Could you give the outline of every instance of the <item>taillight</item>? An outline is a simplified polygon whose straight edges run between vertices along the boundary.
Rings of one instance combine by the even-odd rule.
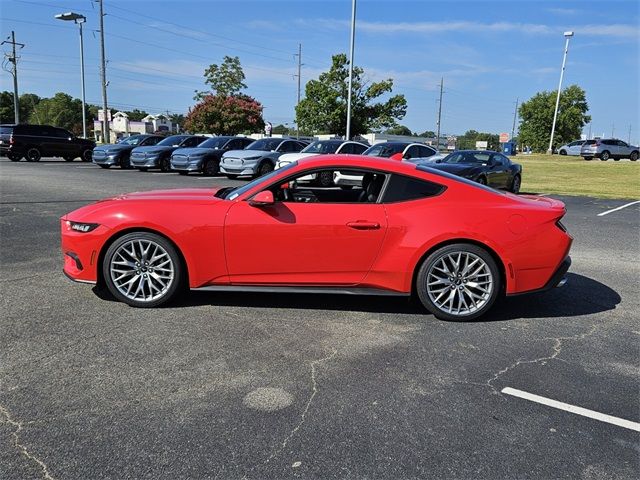
[[[9,143],[10,145],[14,144],[14,139],[13,134],[11,134],[9,139]]]

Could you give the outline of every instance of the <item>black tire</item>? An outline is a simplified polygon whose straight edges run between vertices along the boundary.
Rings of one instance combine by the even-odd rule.
[[[237,179],[238,177],[238,175],[232,174],[226,174],[227,178],[230,179]]]
[[[203,175],[206,176],[214,176],[218,175],[219,171],[219,162],[214,159],[208,159],[210,160],[206,160],[203,166]]]
[[[184,171],[180,170],[179,172],[178,170],[179,175],[185,176],[188,175],[189,172],[188,171]]]
[[[121,169],[129,169],[133,168],[131,166],[129,155],[124,155],[120,158],[119,163],[119,165]]]
[[[585,161],[591,161],[593,158],[594,157],[583,157]]]
[[[629,157],[631,161],[637,161],[639,156],[639,152],[637,151],[633,151],[632,153],[631,151],[630,157]]]
[[[12,154],[8,154],[7,156],[11,162],[18,162],[22,159],[22,155]]]
[[[321,171],[318,176],[316,180],[317,184],[321,187],[325,188],[330,187],[334,185],[333,178],[333,172],[331,171]]]
[[[510,189],[509,189],[511,193],[517,194],[519,193],[521,185],[521,179],[520,175],[515,175],[512,182]]]
[[[604,150],[600,155],[600,160],[603,161],[607,161],[610,157],[610,152],[606,150]]]
[[[487,185],[487,181],[486,177],[482,176],[477,179],[477,183],[481,184],[482,185]]]
[[[270,172],[274,170],[274,166],[269,162],[263,162],[259,167],[257,171],[257,175],[255,176],[259,177],[265,175]]]
[[[463,243],[456,243],[439,248],[428,256],[421,265],[418,271],[416,279],[416,290],[419,298],[424,307],[441,320],[464,321],[475,319],[487,313],[497,299],[502,287],[499,269],[493,257],[484,249],[475,245]],[[467,278],[456,273],[453,262],[448,265],[454,270],[452,278],[436,267],[451,256],[455,259],[458,254],[466,257],[468,263],[470,258],[479,259],[478,264],[482,266],[480,278],[491,283],[488,291],[475,286],[471,287],[466,282]],[[458,300],[458,306],[454,307],[455,299],[462,297],[467,311],[461,313],[462,301]],[[444,281],[441,292],[437,283],[440,275]],[[444,295],[444,305],[437,305],[442,296]],[[451,306],[448,310],[446,307],[450,299]],[[472,297],[468,292],[472,292],[477,298]],[[458,311],[457,313],[452,311],[455,307]],[[471,305],[472,301],[475,306],[475,310]],[[465,267],[459,267],[463,272]],[[429,282],[429,278],[434,279]]]
[[[119,238],[111,244],[104,256],[103,263],[101,267],[105,283],[109,291],[116,299],[133,307],[148,308],[156,307],[171,301],[186,285],[185,271],[180,257],[175,247],[165,238],[156,234],[148,232],[133,232]],[[130,266],[119,266],[122,264],[113,264],[115,268],[123,268],[112,275],[111,268],[112,263],[120,258],[121,247],[132,248],[141,264],[149,259],[139,249],[146,244],[158,246],[154,254],[163,249],[167,256],[153,264],[155,269],[150,266],[142,266],[137,263]],[[115,282],[123,272],[131,272],[132,282],[131,287],[138,289],[132,298],[121,291],[127,285],[116,286]],[[146,296],[145,287],[149,293],[150,300],[136,299],[140,287],[142,283],[142,294]],[[154,285],[159,291],[156,298],[153,298],[154,293],[149,284]],[[169,279],[163,278],[170,269],[174,276]],[[130,256],[129,261],[135,261],[136,257]],[[170,262],[162,264],[168,256]],[[161,283],[166,280],[165,286]],[[139,245],[130,247],[127,245]]]
[[[99,164],[100,167],[104,169],[108,169],[112,166],[108,164]]]
[[[63,159],[67,162],[71,162],[77,157],[69,156],[64,156]]]
[[[86,149],[82,151],[80,156],[82,161],[88,163],[88,162],[92,162],[92,150],[94,149]]]
[[[564,156],[568,155],[567,154],[566,150],[563,150],[563,149],[559,151],[559,155]]]
[[[40,161],[41,157],[41,153],[39,149],[36,147],[29,147],[26,152],[25,157],[28,162],[36,162]]]
[[[166,173],[171,171],[171,167],[170,160],[168,157],[164,157],[159,160],[159,167],[161,171],[162,172]]]

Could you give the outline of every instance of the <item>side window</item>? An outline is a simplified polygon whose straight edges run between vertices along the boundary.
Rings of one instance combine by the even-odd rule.
[[[408,159],[415,158],[419,157],[418,148],[419,147],[414,145],[409,147],[404,154],[403,157]]]
[[[619,140],[617,141],[618,145],[619,146],[624,147],[628,147],[628,144],[626,142]]]
[[[352,154],[353,152],[353,144],[343,144],[340,148],[336,153],[343,154]]]
[[[425,146],[423,146],[418,147],[419,157],[424,158],[430,157],[431,156],[435,154],[435,152],[431,149]]]
[[[57,127],[54,131],[55,136],[59,138],[67,139],[74,136],[70,132],[64,129],[58,128]]]
[[[493,157],[494,162],[498,165],[505,166],[507,165],[506,161],[506,158],[499,154],[494,154]]]
[[[247,147],[247,146],[253,142],[253,140],[251,139],[242,139],[242,142],[240,147],[243,149]]]
[[[356,144],[351,144],[352,149],[352,153],[357,154],[362,154],[368,147],[364,145]]]
[[[615,144],[615,141],[609,140],[604,140],[600,142],[605,145],[609,145],[610,146]]]
[[[393,174],[388,184],[382,200],[383,203],[390,203],[407,201],[430,197],[440,194],[446,188],[441,185],[424,180],[417,179],[401,175]]]
[[[144,141],[144,145],[148,146],[152,146],[157,144],[161,139],[160,137],[149,137]]]
[[[294,152],[298,151],[297,149],[297,145],[293,142],[289,141],[282,143],[278,151],[285,152]]]
[[[194,147],[202,141],[200,137],[191,137],[186,140],[182,146],[183,147]]]
[[[234,150],[241,149],[243,148],[242,143],[240,140],[235,139],[230,141],[229,141],[224,148],[230,150]]]

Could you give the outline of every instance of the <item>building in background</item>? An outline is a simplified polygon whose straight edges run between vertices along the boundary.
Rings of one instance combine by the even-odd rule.
[[[171,121],[168,116],[163,114],[155,115],[148,115],[140,121],[131,121],[126,113],[119,111],[110,117],[109,125],[111,136],[110,142],[103,142],[101,124],[101,119],[94,119],[94,134],[96,142],[103,143],[110,143],[118,139],[138,134],[165,133],[179,133],[179,125]]]

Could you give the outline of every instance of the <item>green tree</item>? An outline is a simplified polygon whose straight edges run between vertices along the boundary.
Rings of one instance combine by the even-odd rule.
[[[460,150],[465,149],[476,149],[476,141],[487,141],[489,150],[500,151],[499,135],[490,133],[479,132],[474,130],[469,130],[463,135],[457,137],[456,142],[456,148]]]
[[[132,111],[127,111],[123,113],[126,113],[130,121],[140,121],[149,114],[146,111],[137,109],[133,109]]]
[[[557,94],[557,90],[539,92],[519,107],[520,124],[519,131],[519,140],[521,145],[531,146],[534,151],[543,152],[548,149]],[[588,108],[585,91],[577,85],[571,85],[561,92],[554,139],[555,146],[570,142],[580,137],[582,129],[592,118],[587,114]]]
[[[385,133],[392,135],[414,136],[412,135],[414,135],[411,130],[407,127],[403,125],[396,125],[386,130]]]
[[[296,108],[297,121],[303,131],[312,131],[318,133],[336,133],[340,135],[346,135],[346,120],[348,89],[348,71],[349,63],[345,54],[333,55],[330,71],[321,74],[317,80],[311,80],[306,84],[305,97]],[[393,83],[391,79],[369,83],[364,78],[364,70],[359,67],[353,67],[351,135],[356,136],[372,130],[391,127],[406,114],[407,105],[404,95],[393,95],[384,102],[374,103],[374,100],[392,91]]]
[[[0,123],[13,123],[14,121],[13,93],[8,91],[2,91],[0,94]]]
[[[19,107],[21,123],[25,123],[41,99],[38,95],[30,93],[26,93],[19,96]]]
[[[244,95],[234,96],[206,95],[203,100],[192,108],[185,118],[184,127],[187,131],[201,133],[210,133],[218,135],[234,135],[247,131],[256,131],[264,129],[264,121],[262,117],[263,106],[251,97]]]
[[[169,118],[173,123],[178,125],[181,130],[184,126],[185,121],[186,117],[182,114],[174,114],[176,113],[169,115]]]
[[[433,131],[426,131],[421,133],[417,136],[424,137],[435,137],[436,135],[437,134]]]
[[[292,131],[290,128],[285,125],[281,124],[278,125],[272,128],[272,134],[289,135]]]
[[[51,125],[68,129],[77,135],[82,134],[82,103],[80,99],[75,99],[66,93],[58,92],[53,97],[41,99],[34,108],[29,117],[29,123]],[[87,114],[89,110],[87,107]]]
[[[204,71],[205,83],[210,87],[210,91],[195,91],[194,100],[202,100],[206,96],[211,94],[225,96],[237,96],[242,90],[248,88],[244,83],[245,78],[240,61],[238,57],[233,57],[225,56],[221,65],[212,64]]]

